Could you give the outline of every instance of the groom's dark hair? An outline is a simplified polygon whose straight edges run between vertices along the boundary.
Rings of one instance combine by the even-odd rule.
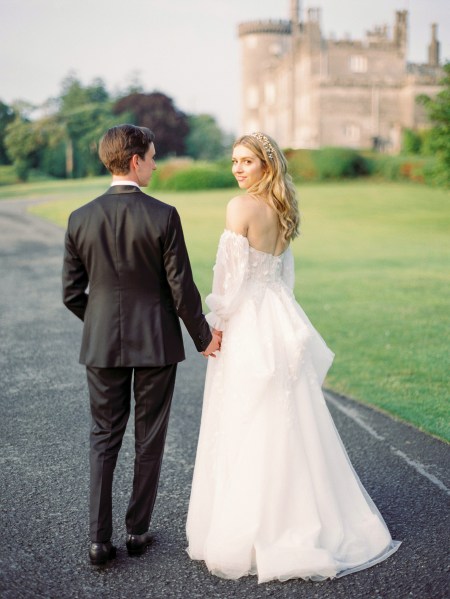
[[[129,124],[123,124],[111,128],[106,132],[100,141],[99,148],[99,157],[107,169],[114,175],[124,175],[128,174],[131,157],[136,154],[143,159],[155,137],[154,133],[150,129]]]

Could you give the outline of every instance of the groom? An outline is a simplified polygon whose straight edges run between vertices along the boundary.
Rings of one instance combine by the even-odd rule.
[[[155,168],[154,134],[147,128],[130,125],[120,125],[109,129],[100,142],[99,153],[101,160],[112,174],[112,185],[104,194],[70,214],[66,235],[63,271],[63,302],[84,324],[79,362],[86,365],[92,420],[90,436],[90,559],[93,564],[103,564],[115,557],[116,549],[111,543],[112,527],[112,486],[114,470],[129,416],[132,386],[135,400],[135,454],[133,487],[126,515],[126,546],[130,555],[142,554],[151,541],[148,529],[156,495],[177,365],[185,358],[179,316],[183,321],[199,352],[212,357],[220,344],[220,338],[211,332],[202,312],[201,299],[193,280],[179,216],[175,208],[143,193],[139,187],[147,185]]]

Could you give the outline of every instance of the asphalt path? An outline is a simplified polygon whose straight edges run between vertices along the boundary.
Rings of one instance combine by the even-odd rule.
[[[114,490],[114,542],[118,548],[118,557],[105,568],[93,568],[88,561],[88,445],[89,413],[84,368],[78,364],[81,323],[62,306],[60,289],[63,231],[26,213],[26,200],[0,202],[0,405],[1,463],[0,595],[3,599],[68,598],[125,599],[138,597],[157,599],[213,598],[404,599],[438,599],[446,597],[449,580],[448,563],[450,480],[448,469],[449,446],[383,414],[342,397],[327,393],[330,410],[359,476],[384,517],[394,538],[403,541],[399,551],[386,561],[367,570],[337,580],[318,583],[295,580],[258,585],[255,576],[229,582],[210,575],[202,562],[192,562],[186,553],[185,524],[200,419],[205,360],[197,354],[191,341],[186,338],[187,360],[180,365],[167,440],[159,492],[151,527],[156,540],[143,557],[128,558],[124,541],[124,516],[132,479],[133,427],[131,419],[117,466]]]

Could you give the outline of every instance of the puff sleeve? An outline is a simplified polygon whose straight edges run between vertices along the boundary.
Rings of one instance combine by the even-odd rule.
[[[231,231],[225,230],[220,239],[214,269],[212,292],[206,297],[205,302],[211,311],[206,316],[208,323],[217,330],[225,330],[227,321],[237,308],[241,298],[248,271],[249,253],[249,246],[247,238]]]

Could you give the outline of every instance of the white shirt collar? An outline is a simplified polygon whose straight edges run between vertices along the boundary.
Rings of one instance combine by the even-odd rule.
[[[111,186],[126,185],[132,185],[139,188],[139,186],[135,181],[125,180],[116,180],[112,182],[111,181]]]

